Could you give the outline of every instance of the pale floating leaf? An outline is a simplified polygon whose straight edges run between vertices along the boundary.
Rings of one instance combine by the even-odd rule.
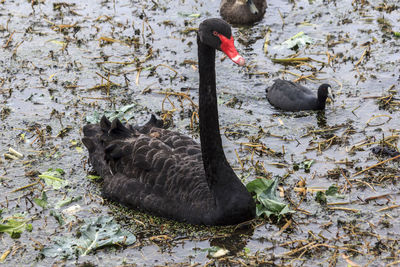
[[[121,226],[113,221],[113,217],[103,216],[95,218],[86,219],[84,225],[80,227],[79,232],[81,234],[79,238],[75,238],[74,236],[57,238],[54,245],[46,247],[42,250],[42,254],[47,257],[53,257],[72,258],[81,255],[85,255],[97,249],[105,246],[120,245],[130,245],[136,242],[136,237],[131,233],[121,228]]]

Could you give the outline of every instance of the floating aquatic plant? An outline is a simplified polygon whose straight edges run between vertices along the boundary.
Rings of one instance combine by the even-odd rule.
[[[256,215],[260,216],[264,215],[268,217],[272,215],[276,215],[279,221],[283,216],[295,212],[289,209],[289,205],[284,203],[280,201],[277,195],[278,177],[272,180],[268,180],[263,178],[259,178],[248,183],[246,187],[248,191],[255,194],[254,198],[255,198],[257,202],[256,207]]]

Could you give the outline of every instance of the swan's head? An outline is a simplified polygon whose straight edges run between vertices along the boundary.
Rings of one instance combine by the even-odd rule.
[[[201,42],[209,46],[219,50],[225,53],[232,61],[241,66],[245,65],[245,60],[237,51],[234,45],[234,41],[230,25],[221,19],[214,18],[212,19],[208,19],[202,22],[199,27],[198,34]]]

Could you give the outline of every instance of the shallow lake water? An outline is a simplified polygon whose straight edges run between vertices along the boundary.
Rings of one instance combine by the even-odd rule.
[[[0,253],[6,266],[57,266],[90,263],[97,266],[137,265],[142,266],[250,265],[341,266],[352,264],[378,266],[399,264],[400,239],[398,180],[400,176],[398,161],[372,154],[371,148],[381,143],[398,150],[400,98],[398,94],[400,83],[400,4],[394,0],[343,0],[339,1],[269,0],[265,18],[251,27],[233,26],[236,47],[247,62],[245,68],[237,66],[217,52],[216,64],[219,114],[225,152],[230,163],[244,183],[260,177],[280,176],[281,200],[292,205],[293,215],[279,223],[266,219],[255,219],[249,229],[236,229],[232,227],[193,227],[149,216],[122,208],[101,198],[101,184],[88,179],[87,151],[81,142],[83,125],[96,116],[130,106],[122,118],[133,124],[146,122],[152,113],[164,117],[172,129],[187,133],[198,139],[196,124],[191,128],[192,112],[196,109],[188,99],[176,97],[185,94],[196,103],[198,86],[196,28],[203,19],[219,16],[219,1],[173,0],[133,1],[10,1],[0,2],[0,153],[0,218],[2,222],[20,213],[32,226],[32,231],[24,231],[18,239],[1,233]],[[102,215],[113,216],[119,224],[136,235],[138,241],[129,247],[100,249],[87,255],[66,259],[41,256],[41,248],[53,245],[55,237],[74,235],[84,219]],[[323,114],[315,112],[283,112],[271,106],[265,98],[265,89],[277,78],[297,80],[315,91],[322,82],[331,84],[335,98]],[[271,62],[276,58],[286,58],[297,53],[279,45],[302,30],[314,43],[299,49],[296,57],[311,57],[305,64],[285,65]],[[57,189],[38,181],[38,175],[51,168],[62,168],[69,186]],[[338,188],[340,194],[328,198],[328,205],[321,205],[315,199],[317,189],[326,189],[333,184]],[[61,226],[51,211],[61,211],[76,206],[67,224]],[[214,246],[228,249],[228,254],[219,258],[208,256],[208,249]],[[49,207],[43,209],[31,200],[41,197],[45,190]],[[23,154],[24,158],[6,159],[10,147]],[[57,209],[54,204],[69,197],[77,199],[73,202]],[[300,164],[311,160],[312,164],[308,172]]]

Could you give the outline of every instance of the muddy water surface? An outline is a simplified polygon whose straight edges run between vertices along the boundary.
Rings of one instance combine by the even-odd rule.
[[[355,263],[376,266],[398,262],[399,234],[398,161],[389,161],[369,170],[364,170],[388,158],[374,156],[369,149],[382,142],[398,150],[399,121],[400,38],[395,36],[400,30],[399,2],[395,1],[300,1],[270,0],[265,18],[252,27],[233,27],[237,49],[247,60],[247,67],[238,67],[217,53],[217,81],[221,129],[228,159],[245,183],[259,177],[281,176],[281,195],[295,211],[287,228],[280,231],[288,219],[278,224],[263,219],[255,220],[253,229],[191,227],[129,211],[100,199],[100,184],[88,180],[87,154],[80,140],[87,117],[133,105],[124,117],[131,123],[143,123],[154,113],[168,120],[172,128],[198,138],[196,126],[190,127],[194,105],[173,95],[165,100],[165,91],[189,95],[196,104],[198,87],[196,28],[201,21],[210,17],[219,17],[219,1],[161,1],[64,1],[5,1],[0,4],[0,114],[1,118],[0,153],[6,154],[10,146],[25,155],[22,159],[9,160],[2,156],[0,160],[0,205],[2,221],[22,212],[33,227],[32,232],[24,231],[18,240],[2,233],[0,250],[6,265],[72,265],[87,262],[100,266],[131,264],[145,265],[248,264],[339,265]],[[40,247],[52,245],[54,237],[74,234],[84,219],[109,214],[138,237],[137,241],[132,247],[102,249],[88,255],[66,260],[40,256]],[[265,97],[265,89],[276,78],[295,79],[315,90],[321,82],[332,84],[336,102],[327,106],[324,115],[313,112],[287,113],[271,107]],[[284,41],[301,31],[311,37],[314,44],[299,49],[297,57],[309,57],[313,59],[302,66],[274,64],[270,58],[287,58],[297,52],[279,47]],[[69,183],[66,188],[56,189],[44,184],[30,185],[38,180],[37,172],[43,172],[50,168],[62,168]],[[51,214],[55,203],[67,197],[83,197],[60,210],[79,204],[69,224],[60,226]],[[338,186],[339,195],[328,199],[328,206],[319,205],[312,189],[326,189],[332,185]],[[206,249],[213,246],[225,247],[230,253],[219,259],[209,258]],[[40,197],[45,190],[51,207],[43,209],[31,200]],[[314,160],[309,172],[293,167],[307,160]],[[269,42],[265,53],[266,34]]]

